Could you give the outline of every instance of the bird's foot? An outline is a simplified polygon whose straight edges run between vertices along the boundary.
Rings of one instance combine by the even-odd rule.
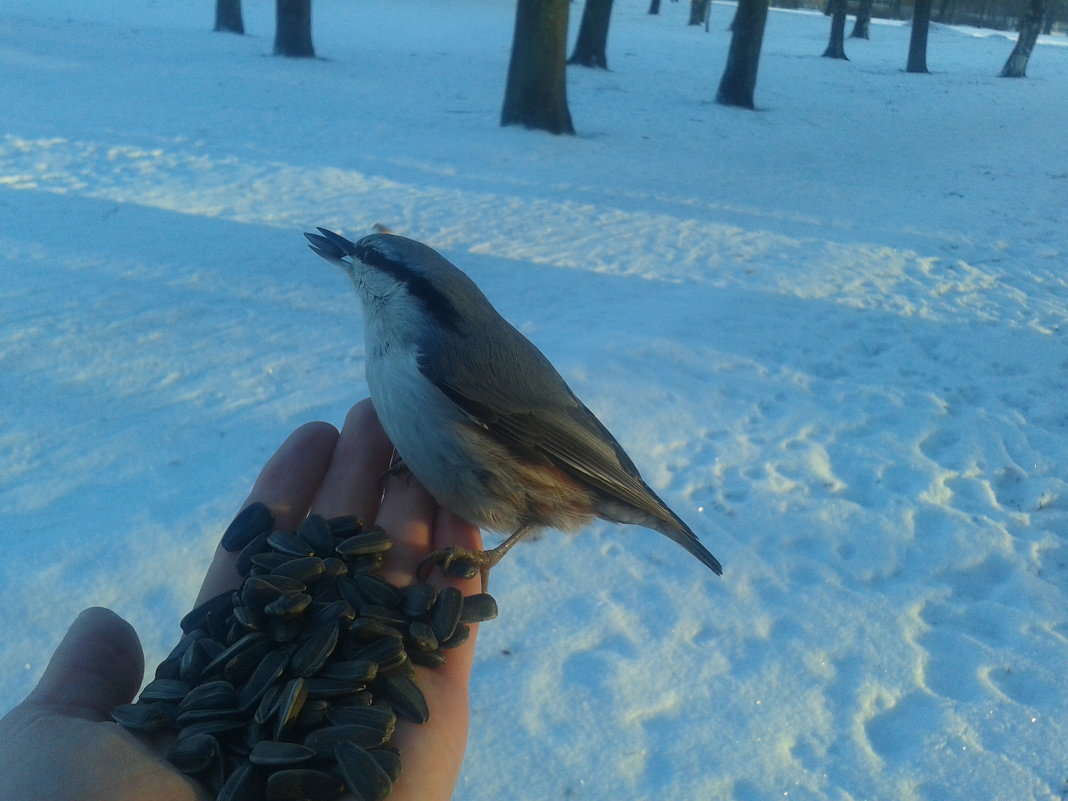
[[[378,485],[380,490],[384,490],[386,481],[392,476],[405,475],[411,476],[411,472],[401,457],[398,454],[390,465],[380,476],[378,480]]]
[[[489,571],[504,556],[497,549],[483,550],[474,550],[456,546],[450,546],[433,552],[421,560],[416,573],[420,580],[425,580],[435,565],[439,566],[446,576],[467,579],[473,578],[477,573],[481,573],[482,591],[487,592]]]

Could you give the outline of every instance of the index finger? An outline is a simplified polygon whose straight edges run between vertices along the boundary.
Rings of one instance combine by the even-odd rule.
[[[327,472],[338,436],[337,428],[325,422],[313,422],[301,426],[290,435],[263,467],[249,495],[241,508],[245,509],[254,502],[260,502],[270,508],[275,518],[275,526],[279,528],[296,528],[306,515]],[[240,585],[241,578],[236,569],[237,553],[228,552],[220,544],[217,548],[193,608],[218,595]]]

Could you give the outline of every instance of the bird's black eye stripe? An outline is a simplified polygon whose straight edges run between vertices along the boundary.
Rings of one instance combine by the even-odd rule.
[[[362,262],[390,275],[396,280],[406,285],[409,294],[420,301],[426,310],[441,326],[455,331],[459,330],[460,316],[453,304],[424,277],[413,271],[400,262],[387,257],[379,250],[369,245],[359,243],[355,246],[353,254]]]

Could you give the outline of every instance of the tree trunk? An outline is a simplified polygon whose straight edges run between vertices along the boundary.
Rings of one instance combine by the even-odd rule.
[[[828,45],[822,56],[830,58],[848,60],[844,50],[844,32],[847,10],[847,0],[830,0],[828,7],[832,15],[832,20],[830,36]]]
[[[860,38],[866,40],[870,38],[870,23],[873,0],[861,0],[857,10],[854,27],[849,38]]]
[[[931,0],[915,0],[906,70],[909,73],[927,73],[926,56],[928,33],[930,20]]]
[[[574,49],[568,63],[595,68],[607,69],[606,49],[609,25],[613,0],[586,0]]]
[[[710,0],[691,0],[690,15],[688,25],[704,25],[707,16]]]
[[[768,0],[739,0],[732,28],[733,32],[725,69],[717,93],[716,101],[722,104],[750,109],[754,109],[754,94],[760,54],[768,9]]]
[[[1014,48],[1006,62],[1001,73],[1001,77],[1026,77],[1026,69],[1034,46],[1042,26],[1044,16],[1046,12],[1045,0],[1030,0],[1027,10],[1020,20],[1018,39]]]
[[[502,126],[518,124],[559,134],[575,134],[566,98],[566,46],[569,0],[518,0],[513,42],[501,119]]]
[[[241,7],[241,0],[216,0],[215,26],[213,31],[220,32],[230,32],[244,34],[244,28]]]
[[[658,15],[660,10],[660,0],[651,0],[648,12],[648,14],[653,15]]]
[[[276,0],[276,31],[274,45],[274,54],[290,57],[315,57],[311,34],[311,0]]]

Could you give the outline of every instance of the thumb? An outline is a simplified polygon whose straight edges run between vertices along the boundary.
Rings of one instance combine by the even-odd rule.
[[[84,610],[76,619],[55,652],[37,686],[27,699],[26,703],[56,709],[70,715],[96,720],[107,718],[113,706],[131,701],[143,678],[144,658],[138,637],[130,624],[108,609],[96,607]]]

